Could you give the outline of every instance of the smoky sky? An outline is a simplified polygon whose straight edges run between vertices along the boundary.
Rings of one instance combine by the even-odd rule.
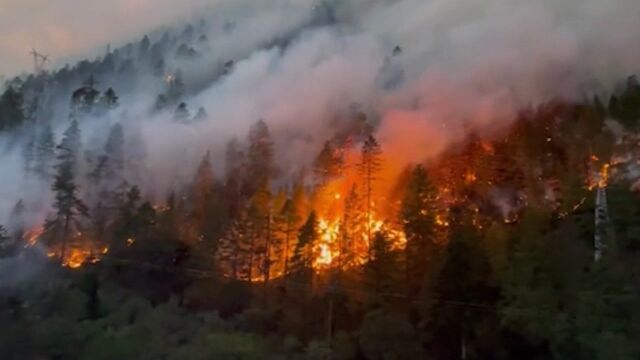
[[[103,52],[107,44],[120,45],[158,27],[172,25],[196,15],[197,11],[220,1],[216,0],[121,0],[100,1],[96,0],[0,0],[0,68],[0,74],[11,75],[32,69],[32,61],[28,53],[34,48],[50,55],[55,65],[61,65],[65,62],[83,56],[91,56]]]

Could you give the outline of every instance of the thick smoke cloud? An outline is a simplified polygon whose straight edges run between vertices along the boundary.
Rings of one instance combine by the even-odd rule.
[[[121,0],[99,1],[63,0],[50,1],[46,0],[0,0],[0,53],[2,57],[0,64],[0,74],[11,75],[21,71],[31,70],[32,62],[28,54],[32,46],[53,56],[55,64],[60,65],[65,61],[103,52],[107,44],[119,45],[138,37],[143,33],[161,26],[169,26],[193,17],[204,7],[220,2],[219,0],[185,0],[178,3],[171,0]]]
[[[206,150],[213,150],[218,176],[224,167],[222,156],[225,143],[232,136],[244,138],[250,125],[261,118],[267,121],[276,138],[278,163],[284,166],[284,175],[308,164],[322,144],[334,131],[331,121],[356,103],[375,121],[386,155],[398,169],[408,162],[424,161],[470,130],[485,131],[507,123],[519,108],[558,97],[578,99],[590,93],[611,90],[616,82],[637,71],[640,63],[640,26],[640,3],[633,0],[543,0],[534,2],[522,0],[418,0],[377,1],[352,0],[327,2],[321,6],[311,0],[273,0],[262,2],[242,1],[221,2],[211,16],[219,20],[234,20],[234,27],[228,32],[221,32],[219,27],[211,31],[207,48],[201,58],[187,64],[177,60],[169,65],[182,69],[187,83],[198,83],[197,92],[189,94],[188,103],[192,106],[204,106],[209,114],[207,120],[189,125],[174,122],[169,114],[150,115],[146,112],[162,85],[149,80],[144,85],[145,90],[122,99],[122,108],[127,109],[127,126],[138,130],[146,145],[147,186],[160,193],[179,185],[191,177],[197,163]],[[139,28],[175,22],[175,11],[186,14],[203,4],[194,0],[176,5],[170,1],[108,2],[113,8],[105,13],[116,13],[133,3],[146,14],[135,28],[125,27],[103,38],[92,38],[92,32],[79,33],[79,39],[101,49],[108,42],[125,41],[127,36],[140,39]],[[221,78],[216,77],[219,65],[228,60],[235,60],[233,71]],[[265,47],[270,39],[286,39],[286,46]],[[89,137],[98,133],[88,120],[82,131]],[[28,0],[24,5],[13,4],[9,9],[26,9],[36,3]],[[69,46],[69,55],[89,48]],[[7,158],[0,158],[3,167],[12,166]],[[13,45],[2,45],[15,54]],[[56,2],[63,9],[69,2]],[[7,181],[19,183],[18,176]],[[319,11],[325,11],[318,22]]]

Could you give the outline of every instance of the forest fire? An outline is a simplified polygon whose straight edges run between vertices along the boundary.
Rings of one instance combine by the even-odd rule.
[[[318,224],[320,235],[320,240],[315,251],[316,256],[314,262],[314,268],[317,270],[323,269],[331,266],[335,257],[340,255],[337,249],[337,244],[339,232],[339,224],[336,222],[330,223],[322,218]]]
[[[78,249],[72,249],[66,259],[63,263],[63,265],[72,269],[76,269],[80,267],[85,264],[91,256],[91,252],[86,250]]]
[[[42,236],[45,231],[43,226],[39,226],[28,230],[23,234],[23,238],[25,245],[25,247],[30,247],[35,246],[35,245],[38,241],[38,239]]]
[[[70,247],[65,250],[64,259],[61,259],[61,266],[73,269],[77,269],[88,263],[96,263],[101,261],[101,256],[106,255],[109,251],[109,246],[104,246],[99,249],[92,245],[90,240],[85,238],[82,232],[77,232],[71,239]],[[40,242],[47,232],[44,227],[36,227],[24,232],[23,239],[26,247],[34,247]],[[60,259],[62,256],[62,246],[57,246],[49,247],[45,255],[51,259]]]

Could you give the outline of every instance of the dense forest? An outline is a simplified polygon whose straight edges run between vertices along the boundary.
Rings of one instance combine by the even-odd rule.
[[[637,359],[640,355],[640,221],[640,181],[638,164],[640,127],[640,83],[634,75],[622,80],[610,93],[595,92],[573,99],[558,97],[520,108],[497,127],[468,126],[438,154],[416,163],[404,163],[379,137],[381,113],[354,102],[325,118],[329,136],[296,134],[269,118],[256,118],[243,136],[219,138],[202,147],[186,143],[183,157],[168,172],[176,177],[162,182],[149,163],[154,148],[135,117],[196,131],[218,109],[206,109],[197,95],[211,83],[224,82],[251,52],[242,50],[215,63],[205,77],[187,73],[205,59],[212,29],[230,37],[237,25],[230,21],[216,24],[203,20],[182,28],[156,32],[97,57],[55,70],[40,69],[5,81],[0,98],[0,144],[21,166],[1,165],[28,189],[9,199],[11,211],[0,222],[0,354],[3,359],[601,359]],[[313,17],[255,46],[287,52],[299,28],[322,27],[337,21],[330,7],[316,9]],[[387,89],[403,81],[392,61],[403,56],[403,47],[393,44],[379,79]],[[295,151],[292,138],[317,145],[302,164],[291,165],[282,154]]]

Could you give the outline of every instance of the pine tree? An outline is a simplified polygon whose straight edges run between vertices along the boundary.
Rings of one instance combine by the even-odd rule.
[[[124,133],[121,124],[114,124],[111,129],[102,153],[98,158],[97,163],[93,171],[89,174],[92,184],[89,190],[89,199],[90,203],[95,204],[91,212],[94,225],[94,238],[111,242],[106,238],[107,234],[106,229],[113,220],[118,209],[125,200],[128,185],[124,178]]]
[[[293,200],[287,199],[282,209],[278,218],[278,228],[281,234],[282,246],[282,272],[285,276],[289,274],[289,263],[300,219],[299,210],[297,209]]]
[[[444,255],[444,264],[435,277],[432,294],[423,291],[420,303],[424,314],[430,321],[427,328],[429,343],[432,352],[442,358],[451,359],[465,353],[475,354],[480,358],[490,358],[498,344],[491,344],[490,341],[494,341],[493,336],[487,333],[486,329],[498,323],[497,314],[493,312],[481,311],[471,311],[470,306],[452,306],[452,302],[477,304],[478,308],[488,308],[496,306],[498,292],[491,281],[491,269],[485,254],[479,245],[480,242],[477,231],[471,223],[468,214],[461,213],[459,221],[454,221],[451,239]]]
[[[248,210],[248,216],[252,225],[250,230],[249,243],[250,247],[249,254],[249,263],[252,276],[254,267],[267,279],[270,272],[271,263],[270,254],[273,237],[273,232],[274,228],[272,223],[271,194],[268,188],[262,187],[255,193],[251,199]]]
[[[360,195],[358,193],[355,184],[346,196],[343,215],[340,222],[338,238],[339,244],[339,248],[338,267],[343,269],[353,267],[362,262],[362,254],[366,253],[368,249],[362,240],[365,239],[367,230],[366,219],[366,212],[363,206],[364,204]]]
[[[265,188],[269,188],[271,179],[274,174],[274,156],[273,143],[269,129],[267,125],[263,120],[260,120],[254,124],[250,130],[248,139],[249,147],[247,155],[247,172],[244,184],[243,193],[247,196],[251,196],[260,189]]]
[[[176,71],[175,74],[169,75],[165,78],[166,88],[164,93],[158,95],[154,108],[158,111],[166,109],[167,107],[171,107],[175,106],[180,103],[184,95],[185,91],[185,85],[182,78],[182,71]]]
[[[23,95],[20,91],[15,89],[13,86],[9,86],[0,97],[0,132],[12,129],[22,124],[25,120]]]
[[[102,96],[101,100],[103,107],[107,110],[112,110],[118,107],[119,103],[119,99],[115,92],[112,88],[108,88],[104,93]]]
[[[145,35],[139,44],[139,52],[140,56],[145,57],[147,54],[149,50],[150,46],[150,40],[148,36],[149,35]]]
[[[41,131],[38,137],[35,147],[35,162],[33,172],[42,180],[48,182],[51,178],[53,167],[53,161],[55,157],[55,141],[52,129],[51,129],[50,125],[46,125]]]
[[[18,242],[22,242],[24,238],[24,234],[26,229],[26,218],[27,216],[24,201],[21,199],[17,201],[12,210],[9,217],[10,231],[11,231],[10,235],[14,240]]]
[[[178,122],[187,122],[189,121],[191,116],[189,111],[185,102],[180,102],[182,103],[179,103],[174,113],[174,120]]]
[[[338,176],[342,173],[344,166],[344,161],[342,157],[334,147],[331,142],[326,141],[321,151],[316,158],[314,162],[314,175],[317,184],[321,186],[325,184],[329,180]]]
[[[394,285],[398,284],[398,280],[396,274],[396,269],[398,268],[397,259],[397,254],[393,252],[388,236],[382,232],[376,232],[372,246],[372,257],[365,267],[368,285],[372,287],[374,292],[378,298],[377,300],[382,300],[382,294],[393,290]]]
[[[90,114],[94,111],[95,107],[94,107],[98,102],[100,98],[100,92],[95,87],[96,81],[92,74],[83,84],[83,86],[77,89],[72,93],[70,118],[77,120],[78,116]]]
[[[210,156],[210,152],[207,152],[201,161],[191,186],[191,199],[190,220],[191,230],[189,236],[190,241],[194,247],[193,256],[197,262],[210,265],[215,255],[218,244],[218,238],[222,235],[221,232],[227,224],[227,217],[225,205],[221,200],[221,197],[216,190],[216,183]]]
[[[0,259],[10,256],[14,254],[16,249],[15,245],[15,241],[10,237],[8,232],[4,226],[0,224]]]
[[[200,107],[197,112],[195,116],[193,117],[193,121],[200,121],[204,120],[208,118],[208,114],[204,107]]]
[[[119,123],[112,126],[103,150],[103,154],[99,157],[96,165],[90,176],[98,188],[102,188],[106,186],[108,189],[103,190],[112,190],[115,186],[119,186],[124,180],[124,165],[125,160],[124,147],[124,133],[123,128]]]
[[[222,238],[220,239],[216,255],[216,263],[219,270],[222,274],[235,280],[242,279],[251,279],[251,262],[249,258],[250,246],[250,230],[252,225],[243,211],[233,222]]]
[[[406,275],[410,293],[416,295],[423,280],[430,253],[433,249],[435,234],[435,222],[437,214],[437,191],[430,181],[423,166],[419,165],[413,169],[402,204],[400,213],[401,221],[404,225],[404,229],[407,239],[405,261]]]
[[[78,163],[78,158],[81,148],[80,131],[77,120],[72,120],[71,124],[65,132],[61,143],[58,147],[59,151],[58,157],[58,162],[52,188],[55,194],[54,208],[56,209],[56,218],[49,222],[47,228],[55,227],[61,231],[61,244],[60,261],[64,264],[67,245],[72,228],[77,226],[76,221],[79,216],[87,216],[88,210],[86,206],[79,197],[78,188],[75,181]]]
[[[23,170],[25,177],[29,177],[32,174],[34,165],[35,157],[36,139],[36,135],[33,131],[28,134],[25,142],[22,147]]]
[[[373,185],[382,166],[382,158],[381,160],[382,151],[380,146],[373,135],[369,135],[365,140],[361,152],[361,158],[358,167],[360,173],[364,184],[366,204],[365,203],[366,208],[367,224],[367,241],[369,244],[369,258],[371,255],[372,229],[373,215],[374,209],[372,200],[373,194]]]
[[[315,246],[319,238],[318,221],[315,211],[312,211],[304,224],[300,229],[298,235],[298,239],[291,262],[291,274],[304,280],[309,281],[313,273],[314,251]]]
[[[233,218],[240,212],[242,205],[242,184],[245,174],[246,167],[245,160],[245,154],[240,144],[237,139],[233,139],[227,143],[225,156],[225,181],[224,185],[225,191],[225,199],[229,209],[229,217]]]
[[[127,247],[132,246],[131,240],[138,239],[144,235],[151,236],[150,232],[156,223],[156,213],[152,206],[148,203],[141,203],[142,200],[140,190],[137,186],[132,186],[125,191],[124,198],[119,206],[111,228],[113,232],[113,238],[111,239],[110,252],[118,254]]]

